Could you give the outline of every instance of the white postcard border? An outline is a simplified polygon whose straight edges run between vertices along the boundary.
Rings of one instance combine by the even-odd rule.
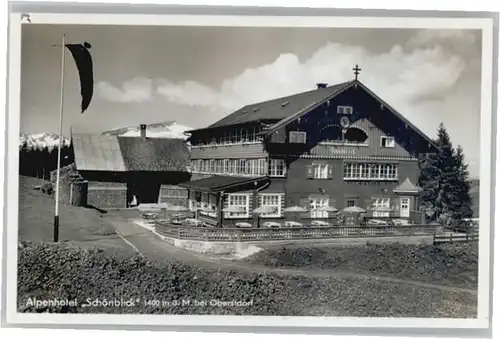
[[[19,208],[18,189],[19,155],[16,147],[19,143],[20,111],[21,23],[20,13],[14,13],[10,15],[9,48],[8,117],[7,182],[7,194],[5,203],[8,207],[6,231],[7,243],[7,301],[6,319],[8,323],[29,324],[155,325],[214,326],[330,327],[351,327],[364,328],[368,327],[423,328],[489,328],[490,288],[491,185],[492,175],[491,161],[492,155],[492,108],[493,20],[484,18],[465,18],[351,17],[275,16],[156,15],[96,14],[68,14],[36,13],[31,15],[31,23],[106,25],[182,26],[227,26],[310,27],[410,28],[461,29],[482,29],[481,136],[481,154],[486,156],[481,158],[481,179],[480,201],[487,202],[480,204],[478,305],[478,319],[408,318],[332,317],[278,317],[256,316],[186,316],[168,315],[48,314],[27,314],[17,313],[17,228]]]

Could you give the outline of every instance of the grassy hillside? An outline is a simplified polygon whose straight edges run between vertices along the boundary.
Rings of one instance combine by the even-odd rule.
[[[64,204],[60,204],[59,214],[60,220],[59,240],[62,242],[70,242],[83,247],[99,247],[114,254],[132,255],[133,252],[117,234],[113,226],[104,220],[97,211],[80,207],[70,206]],[[34,189],[33,186],[39,184],[35,178],[20,176],[19,189],[19,223],[18,236],[20,241],[48,242],[53,241],[54,198]]]

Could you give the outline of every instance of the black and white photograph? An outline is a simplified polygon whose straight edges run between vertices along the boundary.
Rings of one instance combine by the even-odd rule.
[[[463,322],[489,319],[492,104],[492,27],[489,19],[461,25],[449,18],[404,26],[365,22],[356,25],[328,24],[325,17],[316,25],[258,24],[224,24],[216,20],[183,25],[181,19],[169,24],[132,24],[119,20],[75,23],[75,15],[65,22],[61,13],[52,24],[48,14],[16,13],[19,21],[17,100],[12,104],[19,112],[9,111],[17,144],[8,147],[16,152],[6,185],[15,185],[15,225],[8,225],[15,258],[15,311],[18,315],[91,314],[101,318],[107,315],[266,316],[271,324],[274,317],[303,317],[333,320],[329,317],[420,319]]]

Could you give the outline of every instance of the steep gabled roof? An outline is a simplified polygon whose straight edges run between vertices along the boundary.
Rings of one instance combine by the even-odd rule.
[[[268,135],[274,132],[278,129],[301,117],[320,106],[324,103],[334,98],[355,85],[361,88],[390,111],[394,115],[408,126],[412,130],[431,145],[437,147],[435,142],[403,116],[366,86],[358,80],[354,80],[334,85],[275,99],[249,105],[240,109],[207,127],[202,129],[187,131],[187,133],[221,127],[257,122],[268,122],[273,124],[262,132],[261,135]]]
[[[434,141],[402,115],[358,80],[355,80],[347,83],[336,91],[325,97],[321,100],[313,103],[307,107],[277,122],[261,133],[263,135],[268,135],[275,132],[278,129],[303,116],[309,112],[320,106],[327,101],[334,99],[338,95],[355,85],[360,87],[376,100],[378,101],[394,115],[397,117],[423,138],[431,145],[437,148],[437,146]]]
[[[202,130],[261,121],[279,121],[288,117],[308,107],[317,102],[323,102],[326,97],[328,97],[349,85],[351,81],[330,86],[270,100],[252,104],[245,106],[204,129],[197,129]],[[198,130],[191,130],[186,133],[193,132]]]
[[[179,139],[155,138],[148,138],[144,141],[139,137],[126,137],[92,134],[72,134],[72,139],[77,170],[98,171],[107,171],[120,172],[131,171],[186,172],[190,161],[190,156],[189,151],[183,140]]]

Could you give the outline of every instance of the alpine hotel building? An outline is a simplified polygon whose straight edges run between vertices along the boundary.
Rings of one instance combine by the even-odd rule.
[[[330,221],[339,214],[321,207],[330,206],[340,211],[346,207],[357,206],[365,210],[368,217],[404,219],[423,224],[423,216],[418,210],[420,188],[416,186],[419,174],[418,155],[437,151],[433,141],[357,79],[360,69],[356,66],[354,80],[334,85],[320,84],[314,90],[246,106],[205,128],[190,131],[192,180],[180,185],[188,189],[188,197],[191,208],[198,211],[198,218],[220,227],[245,221],[255,225],[256,216],[253,212],[258,206],[269,206],[267,213],[259,214],[260,221],[274,220],[282,223],[288,216],[284,209],[291,206],[298,206],[308,210],[299,212],[299,221],[304,224],[316,219]]]

